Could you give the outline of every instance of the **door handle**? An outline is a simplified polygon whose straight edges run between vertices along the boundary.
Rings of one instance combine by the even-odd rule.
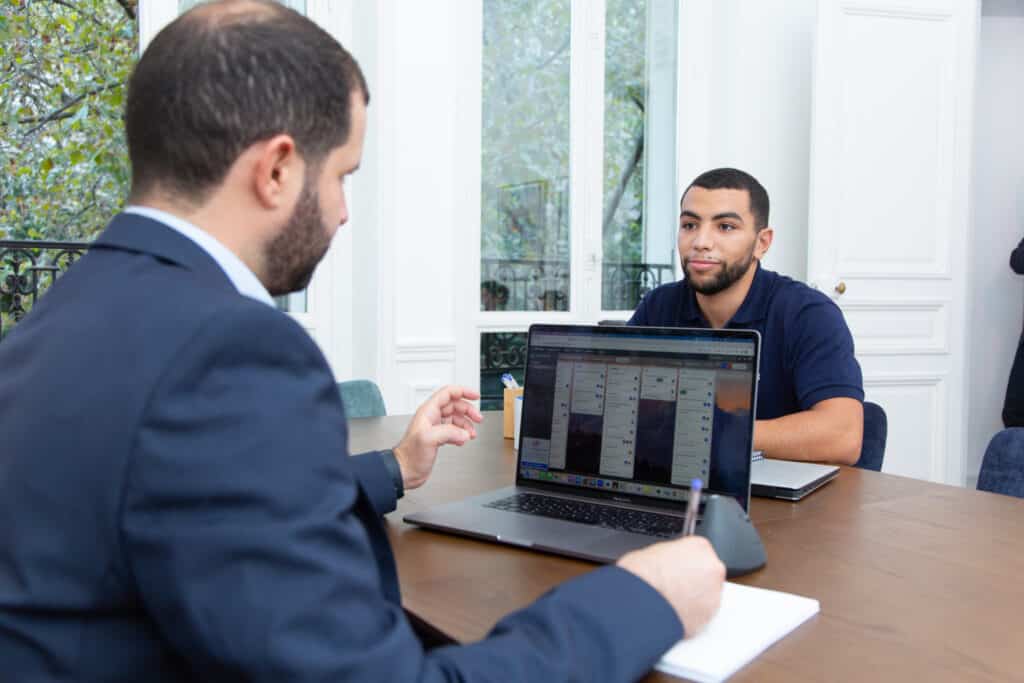
[[[846,288],[845,282],[841,281],[834,287],[834,291],[839,295],[845,294]]]

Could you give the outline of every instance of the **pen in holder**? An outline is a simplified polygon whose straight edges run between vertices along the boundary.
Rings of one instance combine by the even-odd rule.
[[[514,436],[514,401],[517,396],[523,395],[523,387],[505,388],[503,396],[503,437],[511,440]]]

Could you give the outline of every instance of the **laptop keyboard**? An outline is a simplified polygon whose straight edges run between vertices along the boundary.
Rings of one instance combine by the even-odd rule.
[[[666,538],[676,536],[682,533],[683,519],[678,517],[542,495],[521,493],[484,505],[488,507],[509,511],[554,518],[612,529]]]

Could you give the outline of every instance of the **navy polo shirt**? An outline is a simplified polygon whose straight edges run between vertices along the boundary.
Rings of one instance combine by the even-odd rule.
[[[726,327],[733,329],[755,329],[761,334],[762,343],[756,415],[758,419],[773,419],[809,409],[822,400],[839,397],[848,397],[864,401],[862,372],[855,356],[852,336],[838,306],[824,294],[790,278],[762,268],[758,261],[756,273],[746,298]],[[657,287],[646,295],[629,321],[630,325],[710,328],[700,309],[694,292],[684,280]]]

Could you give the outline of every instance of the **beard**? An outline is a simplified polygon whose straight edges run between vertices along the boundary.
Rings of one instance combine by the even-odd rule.
[[[756,244],[756,239],[745,259],[734,263],[723,263],[721,268],[709,281],[699,282],[692,277],[689,268],[689,258],[684,259],[684,272],[691,288],[702,295],[709,296],[717,294],[729,288],[746,275],[753,263]]]
[[[304,184],[295,208],[284,229],[266,248],[267,269],[268,277],[267,290],[274,297],[306,289],[317,266],[325,254],[330,244],[330,237],[324,227],[318,194],[307,179]]]

